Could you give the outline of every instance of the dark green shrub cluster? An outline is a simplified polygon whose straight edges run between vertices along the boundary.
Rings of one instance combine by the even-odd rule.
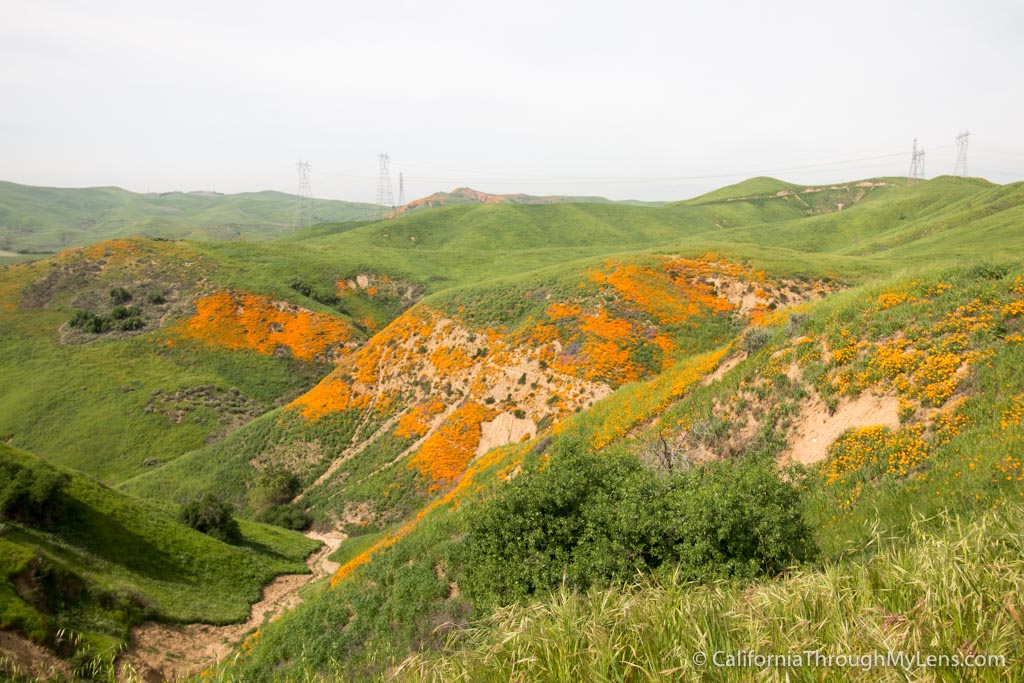
[[[241,540],[241,534],[239,526],[233,515],[231,507],[214,494],[206,493],[195,497],[184,505],[179,514],[179,521],[192,528],[224,542],[231,543],[236,543]]]
[[[71,327],[96,334],[100,334],[111,329],[111,320],[105,316],[96,315],[88,311],[78,310],[68,323]]]
[[[581,590],[595,584],[628,581],[638,572],[660,569],[678,570],[684,579],[705,580],[720,577],[749,577],[774,574],[815,554],[810,530],[801,515],[799,489],[779,479],[771,465],[752,459],[736,463],[720,463],[660,477],[630,454],[589,454],[578,446],[561,447],[544,471],[514,479],[498,497],[486,503],[470,517],[464,560],[466,591],[480,608],[509,603],[565,584]]]
[[[256,521],[277,526],[296,531],[302,531],[308,529],[312,523],[312,517],[304,510],[297,506],[285,504],[287,505],[274,505],[263,509],[256,516]]]
[[[98,315],[84,310],[78,310],[68,323],[71,327],[95,334],[101,334],[115,328],[122,331],[136,331],[144,328],[145,324],[141,316],[142,311],[136,306],[130,307],[116,306],[109,316]]]
[[[6,518],[25,523],[48,524],[58,520],[63,509],[62,491],[70,480],[69,476],[42,462],[25,465],[0,456],[0,515]]]
[[[145,326],[142,318],[142,309],[138,306],[125,307],[123,306],[116,306],[111,312],[110,316],[120,330],[125,331],[133,331],[141,329]]]
[[[122,287],[114,287],[109,291],[110,299],[115,306],[119,306],[129,302],[133,297],[129,291]]]
[[[974,265],[964,270],[964,275],[967,279],[976,280],[998,280],[1004,278],[1012,269],[1011,265],[1006,263],[997,263],[986,261]]]
[[[292,499],[297,495],[301,487],[299,480],[294,474],[280,467],[271,467],[261,473],[248,492],[249,505],[256,511],[256,521],[272,524],[294,530],[304,530],[310,526],[312,519],[303,509],[291,504]]]
[[[325,292],[310,284],[300,279],[293,279],[290,283],[291,289],[307,297],[327,306],[336,306],[340,301],[339,297],[334,293],[329,291]]]
[[[135,331],[143,329],[146,325],[143,317],[144,311],[140,305],[126,306],[133,298],[131,293],[122,287],[115,287],[110,290],[109,294],[114,307],[108,315],[101,315],[83,310],[76,311],[68,324],[73,328],[96,334],[100,334],[115,329],[122,331]],[[159,294],[149,294],[150,303],[164,303],[165,299]]]

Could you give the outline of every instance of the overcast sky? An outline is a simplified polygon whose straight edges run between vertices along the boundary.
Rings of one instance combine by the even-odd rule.
[[[374,201],[377,187],[377,153],[390,153],[396,196],[398,172],[405,173],[407,199],[464,185],[491,192],[597,194],[615,198],[678,199],[764,173],[803,184],[906,173],[914,137],[925,147],[927,177],[953,172],[957,132],[970,128],[969,172],[1001,183],[1024,179],[1024,39],[1024,4],[1018,0],[841,2],[575,1],[314,1],[260,2],[0,0],[0,179],[28,184],[70,187],[117,185],[134,191],[211,190],[230,192],[269,189],[297,192],[296,161],[310,161],[313,193],[319,197]]]

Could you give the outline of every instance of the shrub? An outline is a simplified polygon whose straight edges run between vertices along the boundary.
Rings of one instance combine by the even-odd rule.
[[[68,323],[71,327],[96,334],[99,334],[109,330],[111,326],[111,320],[104,316],[98,316],[88,311],[78,310]]]
[[[312,519],[303,509],[290,504],[291,500],[296,496],[302,487],[296,475],[283,468],[275,466],[261,472],[253,484],[248,495],[250,507],[255,510],[257,521],[284,527],[295,530],[304,530],[310,526]]]
[[[752,327],[745,331],[741,340],[741,348],[749,354],[752,354],[764,347],[770,339],[772,333],[767,328],[759,327]]]
[[[260,511],[256,516],[256,521],[274,525],[297,531],[302,531],[308,529],[312,523],[312,517],[302,509],[293,505],[273,505]]]
[[[166,297],[161,293],[150,293],[147,297],[147,299],[150,304],[159,305],[166,303]]]
[[[805,329],[809,319],[809,315],[804,312],[795,312],[790,315],[787,324],[787,333],[791,335],[804,329]]]
[[[62,493],[70,479],[68,475],[42,462],[25,465],[5,458],[0,460],[0,515],[6,518],[27,523],[49,524],[57,520],[63,509],[63,500]]]
[[[250,506],[255,510],[261,510],[268,507],[288,504],[300,490],[300,483],[296,476],[289,471],[279,466],[274,466],[266,469],[256,478],[248,495]]]
[[[205,493],[194,498],[184,505],[179,514],[179,521],[196,530],[227,543],[236,543],[241,540],[241,533],[237,522],[234,518],[230,507],[213,493]]]
[[[581,591],[594,584],[628,581],[639,571],[677,569],[682,577],[694,580],[774,574],[815,554],[810,529],[801,516],[799,490],[779,478],[769,463],[755,460],[711,465],[659,477],[630,454],[589,454],[578,444],[558,444],[547,469],[515,478],[495,499],[485,503],[471,517],[463,555],[466,591],[481,609],[521,600],[564,583]]]
[[[1003,278],[1010,272],[1011,268],[1009,264],[987,262],[983,262],[972,266],[964,270],[964,274],[968,279],[977,280],[998,280]]]
[[[137,306],[126,307],[122,306],[116,306],[110,313],[110,317],[115,320],[122,320],[141,315],[142,309]]]
[[[124,304],[132,300],[132,294],[122,287],[115,287],[110,290],[109,294],[112,302],[115,306]]]
[[[134,331],[142,329],[144,327],[144,323],[142,319],[136,316],[132,316],[122,320],[118,323],[118,328],[123,331]]]
[[[311,299],[328,306],[336,306],[340,301],[339,297],[332,292],[325,292],[310,284],[300,279],[296,278],[291,281],[289,286],[295,291]]]

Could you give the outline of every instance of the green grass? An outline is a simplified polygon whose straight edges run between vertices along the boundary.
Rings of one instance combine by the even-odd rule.
[[[259,598],[263,584],[279,573],[308,573],[302,560],[317,544],[294,532],[243,521],[243,541],[237,546],[222,543],[178,523],[173,507],[159,506],[112,490],[89,477],[69,471],[71,479],[63,494],[64,510],[52,525],[28,524],[5,520],[0,525],[2,568],[0,575],[0,627],[19,629],[38,642],[52,645],[58,629],[67,629],[83,637],[83,658],[117,647],[127,639],[130,626],[147,619],[175,622],[233,623],[246,618],[250,604]],[[0,443],[0,458],[28,465],[37,461],[35,456]]]
[[[686,584],[669,577],[661,581],[641,577],[635,585],[580,594],[562,590],[544,601],[503,609],[462,633],[441,653],[415,656],[403,662],[390,680],[427,681],[587,680],[592,681],[748,681],[753,676],[795,681],[846,680],[904,681],[908,673],[913,679],[1003,681],[1016,680],[1024,669],[1024,632],[1019,611],[1024,582],[1024,509],[1013,505],[966,522],[947,517],[930,521],[931,533],[914,530],[899,539],[876,536],[868,540],[872,551],[856,561],[830,562],[821,567],[801,569],[778,579],[744,583]],[[970,670],[949,667],[906,672],[897,668],[826,667],[818,666],[716,668],[712,663],[696,665],[693,656],[753,652],[763,655],[803,654],[811,650],[830,656],[894,652],[928,655],[986,654],[1004,656],[1007,666]]]
[[[160,348],[151,334],[122,341],[99,341],[83,346],[64,346],[31,337],[4,335],[0,340],[0,360],[6,369],[0,382],[0,433],[12,438],[15,445],[46,455],[49,460],[72,466],[114,483],[152,468],[152,462],[164,463],[205,444],[208,439],[221,435],[231,426],[229,415],[217,407],[197,402],[187,404],[179,422],[172,411],[176,406],[162,402],[162,397],[190,387],[216,386],[212,394],[227,398],[229,389],[236,388],[249,398],[253,411],[266,412],[279,400],[293,395],[315,382],[322,367],[246,352],[229,352],[195,346]],[[47,322],[53,329],[64,322],[64,315],[55,310],[32,316],[36,324]]]
[[[377,532],[353,537],[346,539],[333,554],[329,555],[329,560],[340,564],[344,564],[358,555],[379,540],[384,536],[384,532]]]
[[[102,259],[73,251],[49,261],[7,267],[0,272],[0,289],[5,293],[0,318],[0,361],[6,370],[0,377],[0,435],[13,444],[116,484],[220,438],[246,420],[295,398],[330,370],[328,365],[178,340],[167,346],[174,332],[156,328],[158,317],[151,317],[142,333],[128,337],[102,335],[85,343],[62,343],[61,331],[77,310],[109,311],[111,287],[126,287],[136,295],[133,303],[160,315],[190,315],[189,307],[175,302],[215,288],[234,288],[262,293],[345,319],[344,310],[332,309],[292,289],[293,280],[310,274],[284,271],[271,284],[258,277],[235,276],[223,263],[185,244],[136,240],[139,257],[102,270],[93,268]],[[394,315],[387,307],[358,301],[358,313],[387,320]],[[174,302],[161,307],[145,302],[144,291],[167,291]],[[206,387],[206,395],[198,400],[181,402],[169,399],[178,391]],[[243,397],[244,409],[232,404],[232,389]]]
[[[113,238],[144,236],[198,240],[263,240],[289,232],[294,224],[297,197],[293,195],[270,191],[225,195],[213,193],[188,193],[138,194],[114,187],[71,189],[25,186],[0,180],[0,250],[54,251]],[[316,200],[317,219],[336,222],[365,219],[373,216],[378,208],[374,205],[330,200]]]

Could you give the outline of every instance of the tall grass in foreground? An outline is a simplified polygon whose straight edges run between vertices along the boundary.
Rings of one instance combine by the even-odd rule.
[[[545,602],[505,608],[450,642],[447,652],[412,656],[391,673],[394,679],[420,681],[620,681],[679,680],[740,681],[905,680],[1022,680],[1024,667],[1024,507],[989,512],[969,524],[950,518],[941,533],[918,536],[907,545],[889,547],[856,564],[831,563],[819,569],[802,569],[780,580],[743,583],[684,584],[673,580],[643,582],[623,590],[610,589],[581,594],[563,590]],[[1006,656],[1006,667],[978,669],[819,668],[721,668],[693,664],[694,653],[753,651],[760,654],[803,653],[811,649],[833,655],[895,651],[942,655],[992,654]],[[888,540],[876,537],[871,544],[889,546]]]

